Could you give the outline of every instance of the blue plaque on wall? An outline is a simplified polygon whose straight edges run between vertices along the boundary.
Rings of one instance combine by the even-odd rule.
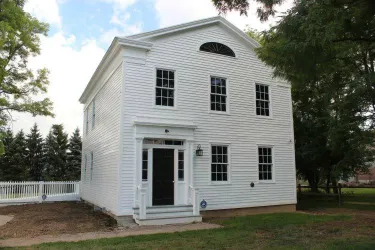
[[[207,207],[207,202],[204,200],[202,200],[200,204],[201,208],[203,208],[203,209]]]
[[[45,194],[43,194],[42,197],[43,200],[46,200],[47,199],[47,195]]]

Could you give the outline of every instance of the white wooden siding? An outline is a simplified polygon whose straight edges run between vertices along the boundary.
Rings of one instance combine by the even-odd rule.
[[[194,157],[194,186],[200,190],[201,198],[206,200],[208,204],[207,209],[216,209],[287,204],[295,204],[295,174],[290,88],[277,85],[277,81],[272,78],[272,70],[264,65],[256,56],[254,52],[219,26],[213,25],[187,32],[180,33],[152,40],[154,46],[147,54],[146,64],[128,62],[124,63],[125,91],[123,113],[123,149],[121,161],[120,211],[129,211],[134,204],[135,172],[135,143],[133,121],[136,115],[187,119],[193,121],[198,127],[195,131],[195,150],[199,143],[204,151],[204,157]],[[176,109],[160,109],[154,106],[155,76],[155,67],[176,70],[177,86],[175,95],[178,105]],[[210,184],[210,143],[230,143],[231,148],[230,184]],[[210,108],[209,87],[211,75],[227,78],[229,83],[229,96],[230,114],[218,114],[209,112]],[[274,167],[275,183],[258,183],[257,144],[274,145]],[[272,112],[272,118],[255,116],[255,82],[270,85]],[[218,41],[232,48],[236,54],[236,58],[198,51],[199,46],[206,41]],[[255,182],[255,188],[250,187],[251,182]]]
[[[89,114],[89,121],[88,132],[84,131],[83,136],[83,158],[87,154],[87,162],[86,179],[84,176],[84,159],[82,162],[82,186],[81,188],[82,198],[98,206],[103,207],[115,214],[118,212],[118,175],[119,155],[120,117],[121,89],[123,78],[122,57],[118,54],[118,59],[113,61],[101,78],[101,80],[89,97],[89,102],[85,104],[85,111],[88,110]],[[95,125],[92,129],[92,101],[95,97]],[[94,165],[93,166],[92,180],[90,180],[91,172],[91,161],[90,152],[93,152]],[[85,123],[88,116],[85,115]]]

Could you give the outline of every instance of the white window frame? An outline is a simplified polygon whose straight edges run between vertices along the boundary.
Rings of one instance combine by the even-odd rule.
[[[210,159],[209,170],[209,181],[210,185],[230,185],[231,183],[231,143],[225,142],[210,142],[209,145],[209,155]],[[228,163],[227,164],[227,181],[212,181],[212,176],[211,178],[212,170],[212,164],[217,164],[212,162],[212,146],[226,146],[227,148]]]
[[[178,73],[176,69],[174,69],[166,67],[155,67],[154,69],[154,73],[153,80],[154,78],[153,89],[153,107],[157,109],[163,109],[172,110],[176,110],[178,105],[178,100],[177,96],[178,90]],[[172,71],[174,72],[174,106],[168,106],[156,105],[156,98],[157,78],[157,70]]]
[[[90,153],[90,159],[91,157],[90,162],[90,182],[92,182],[93,178],[94,161],[94,154],[92,150]]]
[[[89,131],[89,108],[87,108],[86,111],[86,132],[85,130],[86,134],[87,135]]]
[[[254,82],[254,89],[253,87],[254,93],[254,113],[257,118],[267,119],[271,119],[273,118],[272,99],[272,86],[268,84],[266,84],[259,82]],[[257,112],[257,108],[256,103],[258,99],[257,100],[256,93],[256,85],[259,85],[268,86],[268,90],[269,100],[268,99],[269,107],[269,116],[262,115],[258,115]],[[260,98],[259,100],[261,100]],[[263,99],[262,101],[264,101]]]
[[[177,177],[176,179],[180,182],[184,182],[186,177],[185,174],[186,176],[185,165],[186,165],[185,162],[185,158],[186,158],[185,154],[185,150],[177,150],[178,154],[177,152],[178,157],[177,162]],[[183,175],[183,178],[181,179],[180,180],[179,175],[180,171],[182,171]],[[179,167],[180,162],[182,162],[183,168],[181,169]],[[183,157],[182,161],[180,158],[180,153],[182,153]]]
[[[147,183],[149,179],[149,160],[150,162],[149,155],[149,149],[143,148],[142,151],[142,174],[141,179],[142,177],[142,182]],[[147,179],[143,179],[143,172],[146,171],[147,175]],[[146,152],[147,154],[147,158],[145,161],[143,158],[143,153]],[[147,168],[145,169],[143,169],[143,164],[146,160],[147,164]]]
[[[219,114],[226,115],[230,115],[230,92],[229,83],[229,79],[230,78],[217,75],[210,74],[208,77],[208,112],[212,114]],[[223,111],[211,110],[211,78],[218,78],[225,79],[226,81],[226,111]]]
[[[275,179],[276,174],[275,167],[276,166],[275,161],[275,149],[274,145],[264,144],[257,144],[256,150],[257,164],[257,173],[258,183],[275,183],[276,177]],[[271,165],[272,175],[272,179],[270,180],[260,180],[259,177],[259,148],[271,148],[272,166]]]
[[[95,126],[96,110],[95,97],[92,102],[92,128],[93,130]]]
[[[87,154],[85,154],[84,157],[84,179],[83,177],[85,183],[87,180]]]

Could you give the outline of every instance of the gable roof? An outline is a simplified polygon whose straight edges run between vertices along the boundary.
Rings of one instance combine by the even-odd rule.
[[[168,27],[151,31],[124,37],[124,38],[138,40],[142,40],[170,34],[200,27],[212,24],[217,23],[221,24],[236,34],[242,39],[249,43],[252,47],[259,47],[260,44],[234,25],[221,16],[217,16],[208,18],[181,24]]]
[[[138,34],[124,37],[115,37],[102,59],[81,96],[79,100],[81,103],[85,103],[96,82],[107,65],[113,57],[115,53],[120,47],[132,47],[144,49],[149,50],[152,48],[152,43],[142,40],[144,40],[161,36],[170,35],[174,33],[179,32],[185,31],[209,25],[216,24],[221,25],[226,28],[242,40],[251,46],[251,47],[256,48],[260,46],[260,44],[234,25],[221,16],[216,16],[214,17],[208,18],[186,23],[168,27]]]

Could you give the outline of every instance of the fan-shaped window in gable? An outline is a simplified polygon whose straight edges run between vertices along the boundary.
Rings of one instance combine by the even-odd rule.
[[[219,54],[228,56],[235,57],[235,54],[232,49],[231,49],[227,46],[223,44],[214,42],[208,42],[201,45],[200,50],[201,51],[209,52]]]

